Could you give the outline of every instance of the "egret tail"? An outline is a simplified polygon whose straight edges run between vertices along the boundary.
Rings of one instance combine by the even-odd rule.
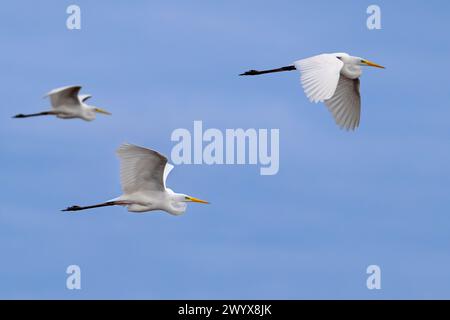
[[[86,206],[81,206],[75,205],[62,210],[60,211],[79,211],[83,210],[96,208],[109,206],[122,205],[126,205],[126,203],[122,201],[110,201],[103,203],[94,205]]]
[[[18,114],[13,117],[14,118],[24,118],[40,116],[51,115],[55,115],[56,113],[52,111],[47,111],[38,113],[30,114]]]
[[[260,70],[262,71],[254,70],[250,70],[244,73],[240,74],[240,76],[251,76],[264,74],[280,72],[291,71],[296,70],[296,67],[293,65],[289,66],[288,66],[280,68],[267,70]]]

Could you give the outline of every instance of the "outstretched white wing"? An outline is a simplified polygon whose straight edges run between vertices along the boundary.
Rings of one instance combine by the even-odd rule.
[[[340,72],[344,64],[342,61],[332,54],[322,54],[313,57],[297,61],[294,64],[297,70],[301,71],[301,82],[306,95],[310,100],[312,102],[322,102],[332,97],[336,90],[340,76]]]
[[[167,178],[170,173],[174,167],[172,164],[167,163],[165,167],[164,172],[163,179],[164,187],[167,188],[166,183]]]
[[[84,102],[91,98],[93,96],[91,95],[88,94],[84,95],[79,95],[79,100],[83,102]]]
[[[360,92],[360,79],[350,79],[342,75],[341,76],[337,88],[332,98],[325,101],[325,103],[332,114],[337,124],[342,128],[349,130],[354,130],[359,126],[360,118],[361,101]]]
[[[58,88],[51,91],[46,95],[50,98],[52,107],[58,110],[66,108],[72,109],[73,108],[80,108],[80,102],[79,93],[81,89],[81,86],[68,86],[66,87]]]
[[[122,144],[117,151],[117,153],[121,162],[121,171],[120,173],[122,189],[125,194],[130,194],[135,192],[150,191],[165,191],[165,169],[167,162],[167,158],[159,153],[155,151],[145,148],[129,144]]]

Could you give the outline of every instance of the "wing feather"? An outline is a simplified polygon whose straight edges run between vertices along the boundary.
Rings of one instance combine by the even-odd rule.
[[[50,98],[53,109],[57,109],[63,107],[80,107],[80,102],[79,93],[81,89],[81,86],[68,86],[66,87],[58,88],[51,91],[46,95]]]
[[[301,82],[306,95],[311,102],[322,102],[331,98],[336,90],[340,76],[340,71],[345,64],[333,54],[322,54],[313,57],[297,61],[294,64],[297,70],[301,71]]]
[[[164,170],[164,174],[163,179],[164,187],[167,188],[166,183],[167,178],[170,173],[174,167],[172,164],[167,163]]]
[[[337,125],[348,130],[354,130],[359,126],[361,105],[360,88],[360,79],[350,79],[341,75],[334,95],[329,99],[324,101],[331,113],[332,113]]]
[[[165,191],[165,170],[167,162],[167,158],[159,153],[153,150],[129,144],[123,144],[118,148],[117,153],[121,161],[121,171],[120,173],[122,189],[125,194],[129,194],[142,191]]]
[[[83,102],[85,102],[93,96],[88,94],[87,94],[85,95],[79,95],[79,100]]]

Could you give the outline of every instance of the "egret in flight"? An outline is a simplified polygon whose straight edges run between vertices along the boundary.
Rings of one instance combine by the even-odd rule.
[[[359,126],[361,101],[360,92],[360,82],[359,78],[362,74],[361,66],[368,66],[380,68],[384,67],[359,57],[351,56],[345,53],[335,53],[331,54],[323,54],[297,61],[292,65],[276,69],[266,70],[261,71],[253,70],[248,71],[239,75],[244,76],[251,76],[279,72],[298,70],[301,72],[301,82],[305,93],[311,102],[324,102],[332,114],[337,125],[348,130],[354,130]]]
[[[173,215],[180,215],[184,213],[188,202],[195,202],[205,204],[209,203],[185,194],[175,193],[170,189],[166,187],[166,179],[173,167],[168,161],[166,157],[153,150],[129,144],[122,144],[117,151],[121,164],[120,176],[123,193],[120,197],[111,200],[100,204],[88,206],[72,206],[61,211],[77,211],[108,206],[126,206],[130,212],[144,212],[156,210],[160,210],[165,211]]]
[[[89,122],[96,118],[96,113],[99,113],[107,115],[111,115],[111,113],[97,107],[91,106],[85,103],[92,95],[78,95],[82,86],[68,86],[66,87],[58,88],[51,91],[45,96],[50,98],[52,110],[31,114],[19,114],[13,117],[16,118],[23,118],[39,116],[53,115],[62,119],[68,119],[79,118]]]

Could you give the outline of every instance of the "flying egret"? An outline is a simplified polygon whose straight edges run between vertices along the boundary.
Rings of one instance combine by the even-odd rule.
[[[129,144],[122,144],[117,151],[117,154],[120,159],[121,165],[120,175],[123,194],[119,197],[100,204],[88,206],[72,206],[61,211],[78,211],[93,208],[118,205],[127,207],[129,212],[144,212],[156,210],[162,210],[174,215],[180,215],[184,213],[187,206],[186,202],[194,202],[208,204],[208,202],[183,194],[175,193],[170,189],[166,187],[166,180],[168,175],[173,168],[173,165],[169,164],[167,158],[159,153],[153,150]]]
[[[292,65],[276,69],[259,71],[255,70],[251,70],[239,75],[244,76],[251,76],[279,72],[298,70],[301,72],[301,82],[305,93],[311,102],[324,102],[333,115],[337,125],[348,130],[354,130],[359,126],[361,101],[360,92],[360,82],[359,78],[362,74],[361,66],[368,66],[380,68],[384,67],[359,57],[350,56],[346,53],[334,53],[332,54],[323,54],[297,61]]]
[[[80,118],[86,121],[93,121],[96,117],[96,113],[99,113],[107,115],[111,115],[111,113],[97,107],[91,106],[85,103],[92,95],[78,95],[82,86],[68,86],[55,89],[49,92],[45,97],[50,97],[52,107],[52,111],[47,111],[31,114],[19,114],[13,117],[16,118],[23,118],[48,115],[54,115],[59,118],[64,119]]]

